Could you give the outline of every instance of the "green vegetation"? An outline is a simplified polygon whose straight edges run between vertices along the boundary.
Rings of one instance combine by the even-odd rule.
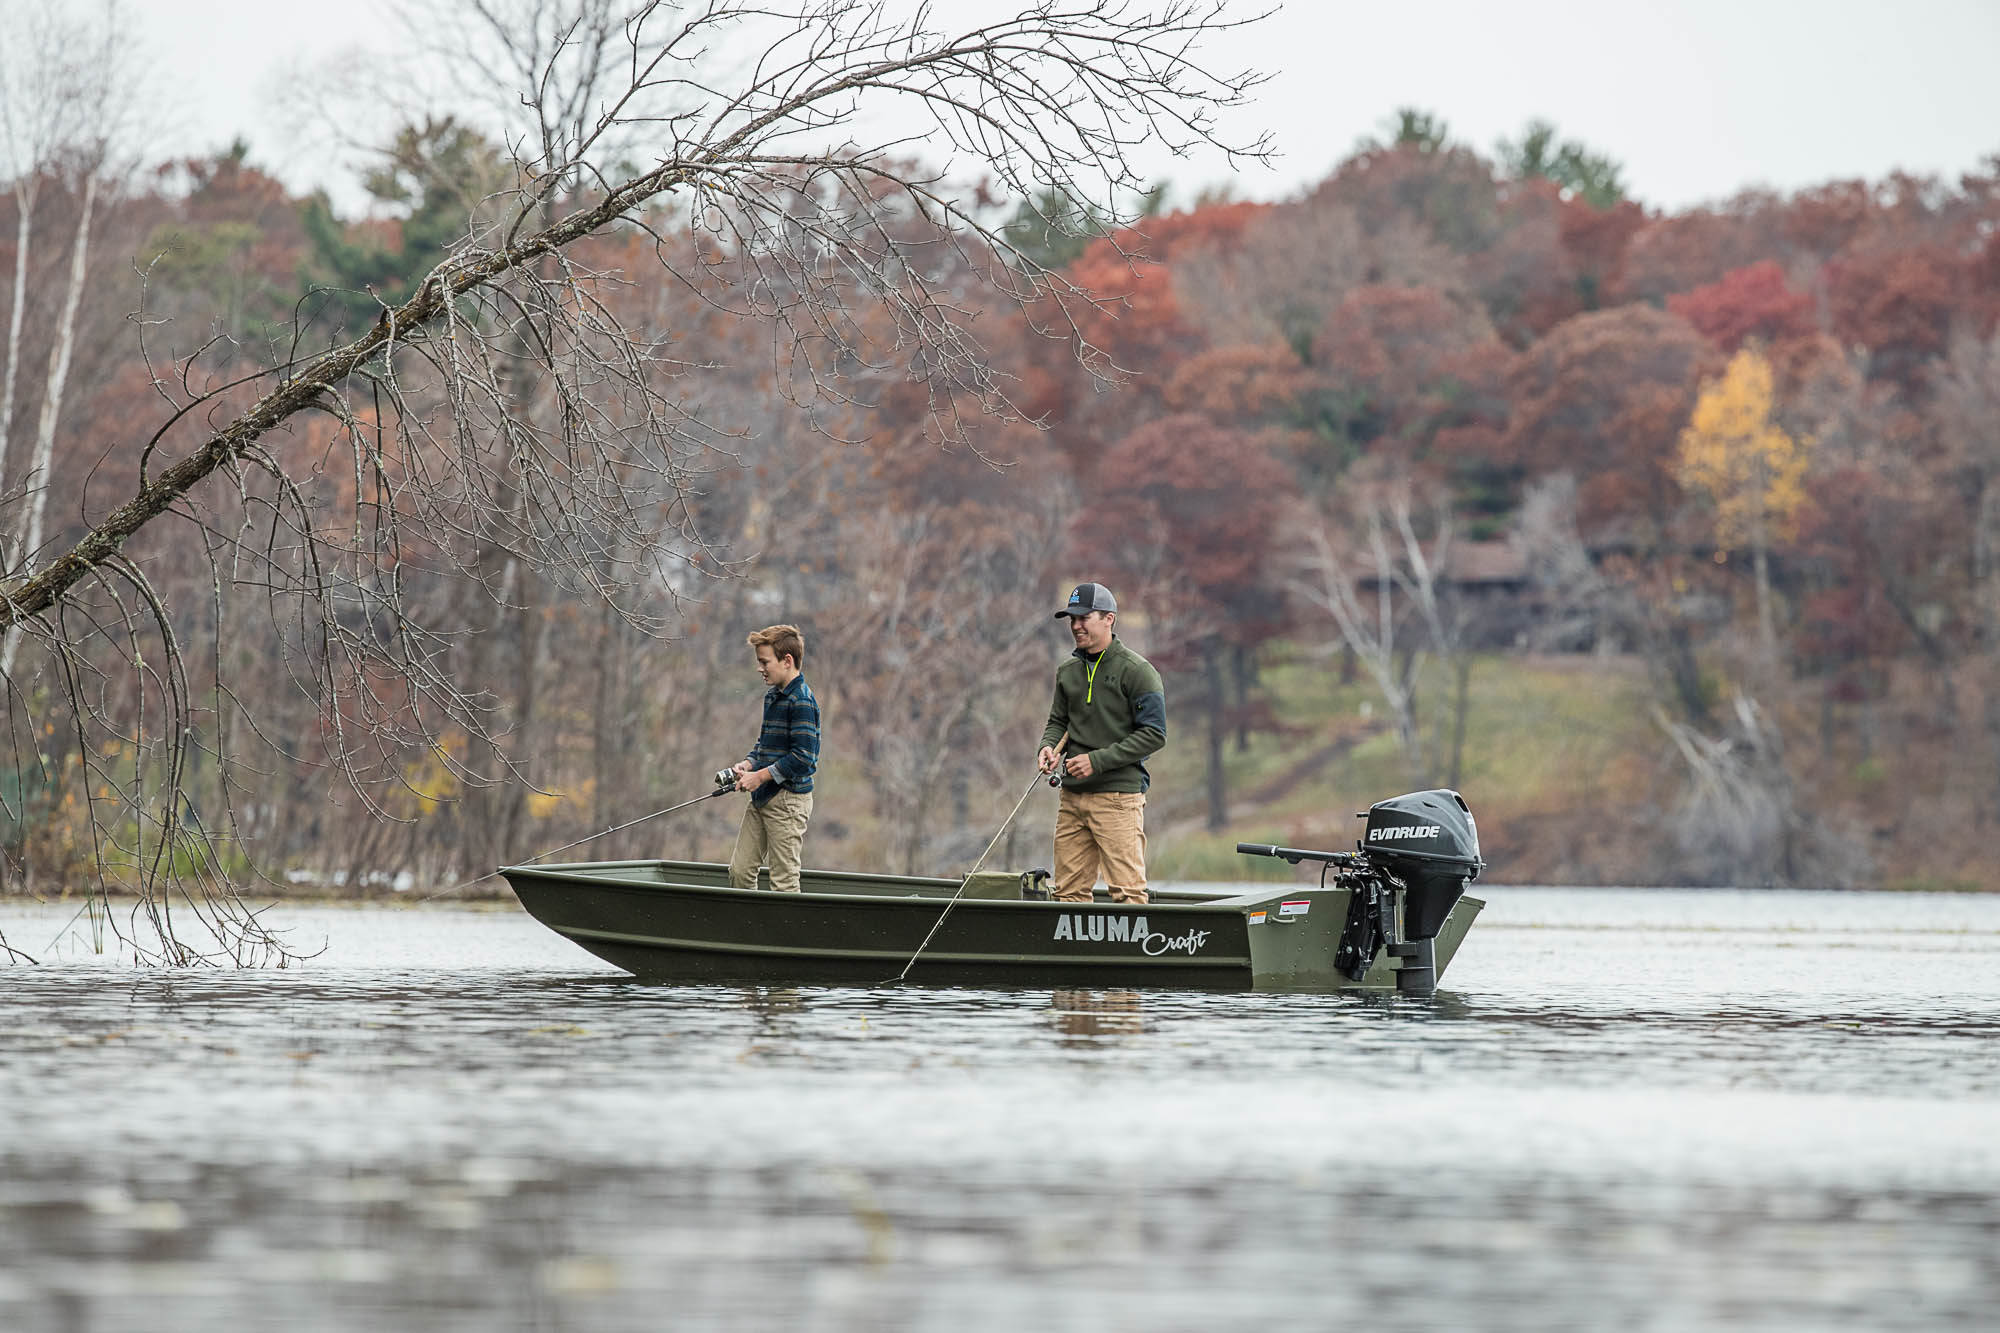
[[[1201,738],[1182,729],[1155,768],[1155,860],[1162,866],[1208,864],[1207,840],[1232,850],[1235,841],[1320,839],[1320,846],[1348,846],[1353,814],[1377,799],[1450,781],[1446,770],[1413,775],[1365,680],[1341,685],[1338,665],[1294,649],[1282,663],[1263,671],[1260,683],[1283,730],[1253,734],[1246,750],[1225,746],[1233,824],[1245,831],[1218,838],[1180,829],[1198,814],[1202,756]],[[1473,668],[1460,788],[1488,820],[1504,812],[1587,808],[1607,786],[1629,783],[1641,774],[1659,747],[1659,733],[1646,713],[1644,681],[1630,664],[1591,658],[1516,658],[1480,657]],[[1439,672],[1427,677],[1420,712],[1427,734],[1448,726],[1449,684]]]

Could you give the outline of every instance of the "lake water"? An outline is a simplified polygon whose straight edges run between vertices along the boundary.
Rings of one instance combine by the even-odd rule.
[[[275,915],[325,954],[301,969],[246,972],[138,972],[93,956],[66,909],[0,904],[0,932],[44,964],[0,969],[0,1328],[11,1330],[426,1329],[1191,1330],[1312,1328],[1554,1330],[1995,1328],[2000,1308],[2000,897],[1497,888],[1435,999],[1106,992],[677,988],[636,985],[514,911],[277,908]]]

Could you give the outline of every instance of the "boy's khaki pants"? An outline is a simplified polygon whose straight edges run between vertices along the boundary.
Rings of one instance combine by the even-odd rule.
[[[1054,893],[1057,900],[1090,902],[1100,869],[1114,901],[1141,904],[1148,902],[1145,864],[1144,793],[1078,792],[1065,789],[1060,796],[1054,839]]]
[[[813,806],[813,794],[779,790],[761,807],[753,802],[745,810],[728,871],[733,887],[745,889],[757,887],[759,865],[769,865],[772,889],[788,892],[799,892],[803,840]]]

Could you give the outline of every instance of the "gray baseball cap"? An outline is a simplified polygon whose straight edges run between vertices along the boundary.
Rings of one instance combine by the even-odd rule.
[[[1113,613],[1117,611],[1116,601],[1109,589],[1099,583],[1084,583],[1076,586],[1070,594],[1065,607],[1056,613],[1054,618],[1075,617],[1085,616],[1094,611]]]

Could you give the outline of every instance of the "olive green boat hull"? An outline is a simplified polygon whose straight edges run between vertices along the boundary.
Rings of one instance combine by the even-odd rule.
[[[1013,876],[983,877],[953,904],[959,880],[807,870],[799,894],[734,889],[720,864],[635,861],[508,867],[501,871],[526,909],[539,921],[597,956],[646,980],[764,984],[881,984],[898,978],[915,954],[906,981],[925,984],[1291,990],[1395,989],[1401,960],[1384,951],[1361,982],[1347,979],[1332,966],[1350,895],[1344,889],[1294,885],[1243,891],[1162,890],[1145,906],[1028,900]],[[1484,903],[1468,896],[1457,902],[1435,942],[1435,972],[1440,979]]]

